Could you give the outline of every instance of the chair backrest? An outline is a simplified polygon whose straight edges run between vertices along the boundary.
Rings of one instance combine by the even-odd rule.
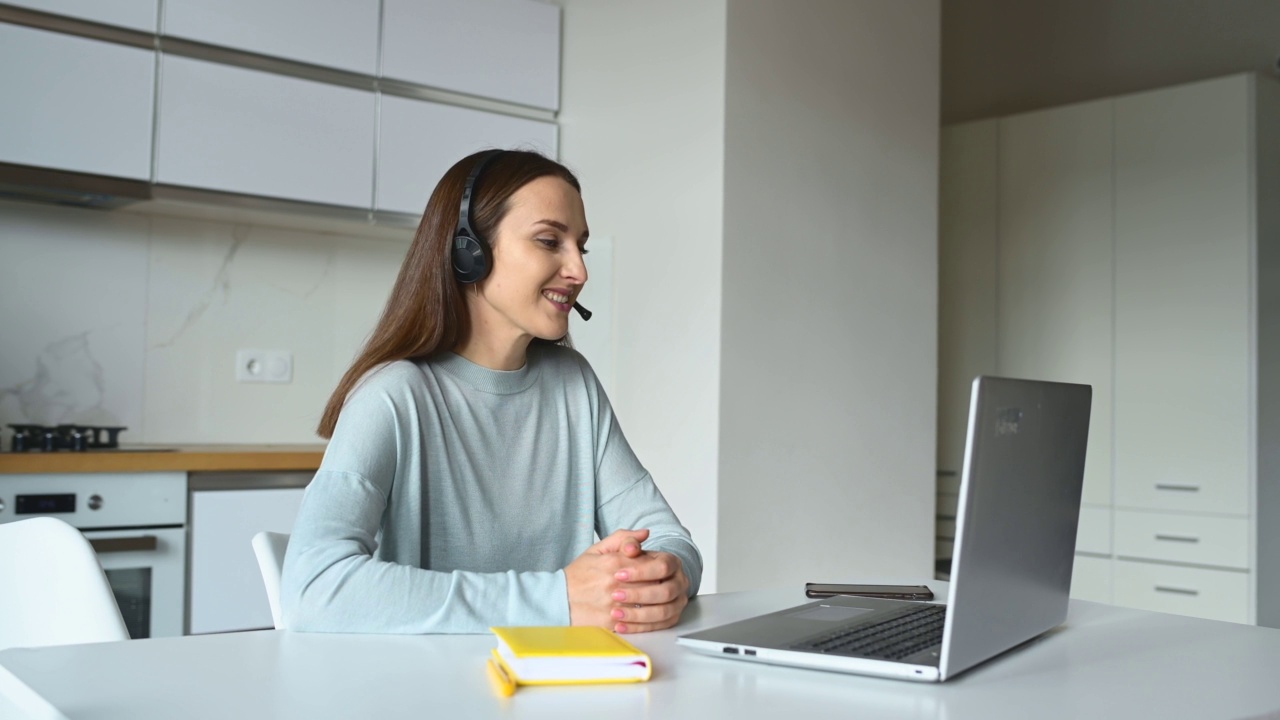
[[[290,534],[262,531],[253,536],[252,543],[266,591],[275,629],[282,629],[280,602],[281,574]]]
[[[60,519],[39,517],[0,525],[0,649],[127,640],[129,636],[112,591],[92,546],[78,530]]]

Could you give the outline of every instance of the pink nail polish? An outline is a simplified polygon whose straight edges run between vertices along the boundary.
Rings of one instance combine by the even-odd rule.
[[[622,581],[627,581],[629,578],[629,572],[625,571],[618,571],[615,575],[615,579]]]
[[[626,593],[622,591],[617,591],[612,594],[612,598],[617,601],[623,601],[626,597]]]
[[[623,618],[624,612],[620,609],[614,609],[611,613],[612,617],[619,620]]]
[[[622,633],[627,632],[627,626],[622,623],[618,623],[615,627],[615,632]]]

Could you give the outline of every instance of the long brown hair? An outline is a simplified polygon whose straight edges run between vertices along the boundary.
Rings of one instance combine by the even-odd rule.
[[[405,359],[422,359],[456,346],[470,332],[470,320],[461,285],[454,277],[450,245],[458,223],[461,200],[467,176],[486,150],[461,159],[446,172],[433,191],[381,317],[369,339],[328,400],[318,428],[319,436],[330,439],[348,394],[369,371],[385,363]],[[490,160],[473,187],[472,202],[473,229],[492,242],[497,227],[509,209],[509,198],[527,183],[544,176],[558,176],[580,192],[580,182],[568,168],[534,151],[505,151]],[[534,343],[560,344],[566,339],[548,341],[535,338]]]

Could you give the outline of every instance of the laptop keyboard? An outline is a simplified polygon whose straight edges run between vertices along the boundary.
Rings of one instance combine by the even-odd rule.
[[[904,608],[874,623],[858,623],[806,640],[792,649],[893,660],[899,660],[942,643],[946,605],[922,605],[914,608]]]

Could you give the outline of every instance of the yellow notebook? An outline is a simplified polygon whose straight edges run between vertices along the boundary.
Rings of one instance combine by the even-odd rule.
[[[648,680],[652,673],[652,662],[647,655],[616,634],[603,628],[574,626],[566,627],[491,627],[498,640],[498,645],[492,652],[499,667],[492,667],[490,671],[498,674],[497,680],[509,686],[508,691],[514,690],[514,684],[528,685],[626,682],[640,682]],[[508,678],[500,677],[504,671]]]

